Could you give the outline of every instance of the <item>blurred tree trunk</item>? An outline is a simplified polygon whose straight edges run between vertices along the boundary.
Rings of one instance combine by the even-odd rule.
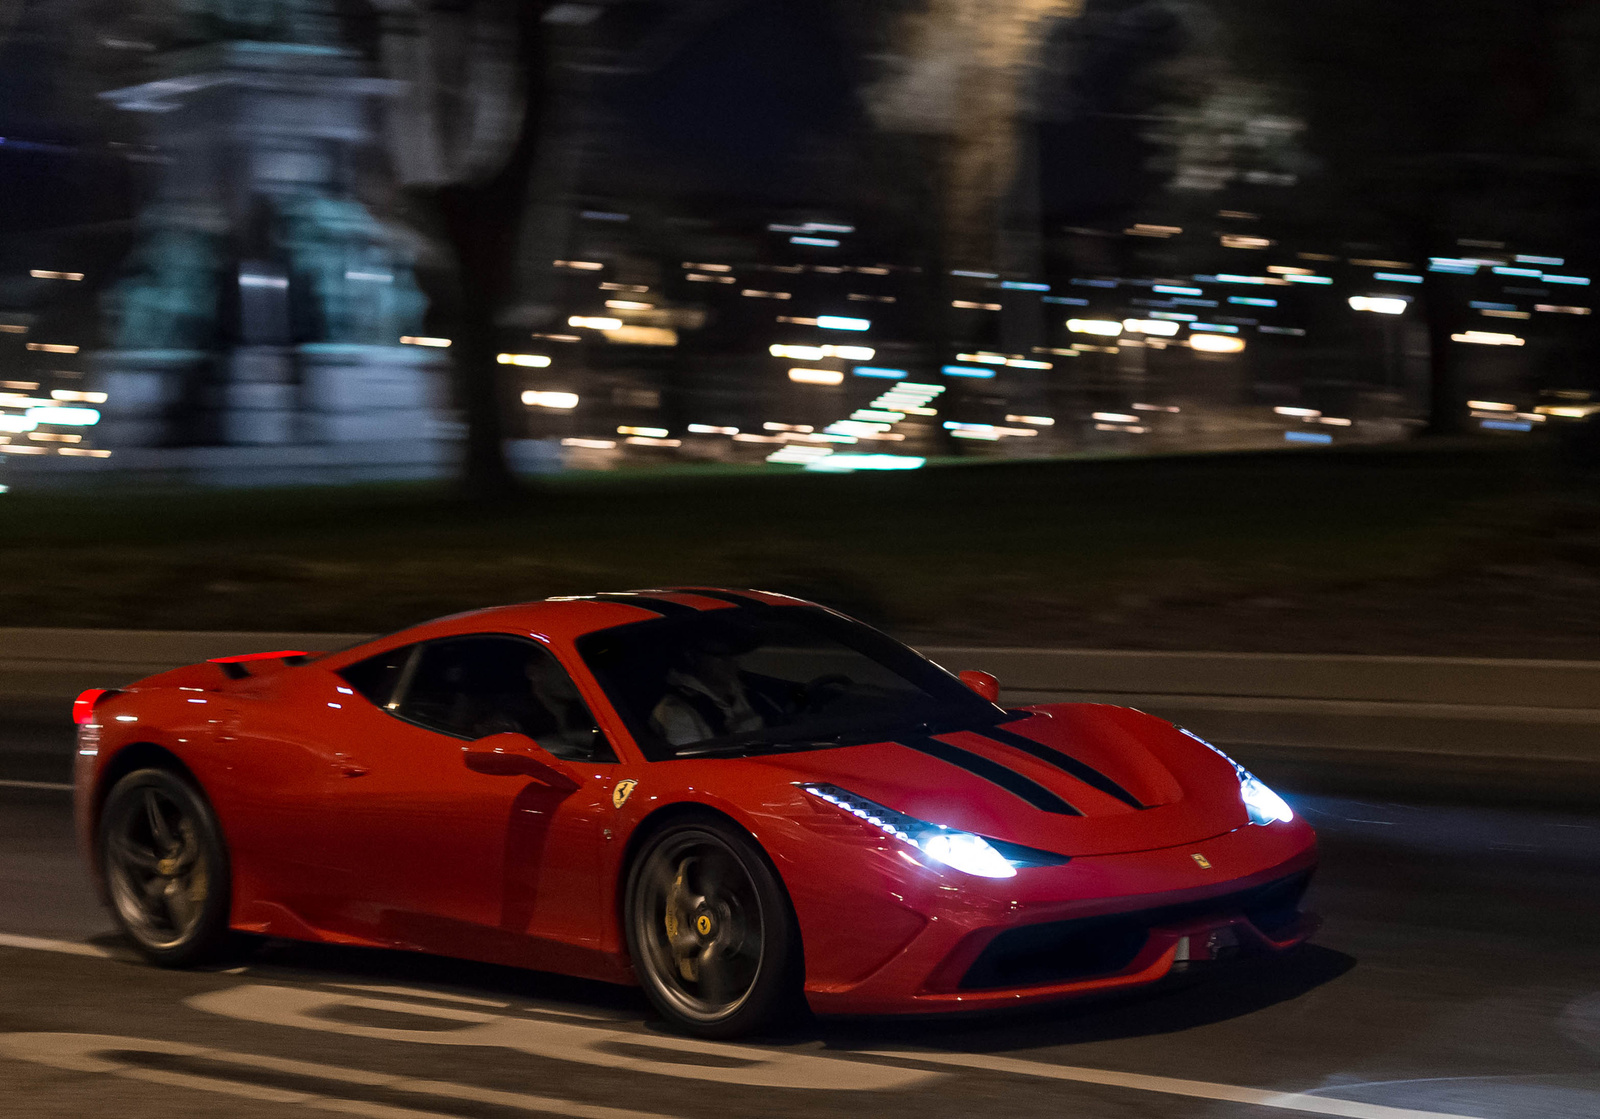
[[[1427,415],[1423,434],[1429,436],[1450,436],[1463,434],[1467,430],[1465,402],[1460,377],[1457,344],[1453,340],[1461,310],[1461,298],[1454,275],[1428,271],[1431,256],[1450,256],[1453,245],[1448,234],[1430,225],[1424,236],[1418,240],[1419,256],[1418,266],[1425,278],[1419,301],[1424,318],[1429,345]]]
[[[455,394],[466,422],[466,446],[458,485],[464,496],[480,502],[513,498],[521,489],[506,454],[507,416],[515,404],[498,358],[501,317],[517,295],[519,230],[529,210],[529,195],[543,123],[547,46],[543,18],[549,5],[535,0],[467,0],[466,4],[421,0],[377,0],[384,18],[380,54],[389,74],[409,84],[391,127],[391,150],[402,182],[431,233],[440,238],[450,257],[448,291],[435,293],[451,336]]]

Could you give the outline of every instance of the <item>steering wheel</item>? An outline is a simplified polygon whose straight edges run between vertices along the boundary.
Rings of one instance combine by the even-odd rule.
[[[827,695],[828,688],[847,688],[856,682],[844,673],[832,673],[817,676],[798,688],[796,694],[796,707],[801,711],[818,709],[839,698],[840,693],[836,691]]]

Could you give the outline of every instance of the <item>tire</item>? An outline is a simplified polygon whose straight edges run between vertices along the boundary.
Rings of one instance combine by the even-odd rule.
[[[227,941],[231,890],[230,866],[220,826],[205,796],[191,781],[167,769],[147,768],[131,772],[116,783],[103,804],[98,835],[98,852],[115,921],[143,956],[162,967],[182,968],[208,961],[219,954]]]
[[[803,966],[798,929],[787,894],[763,852],[746,833],[727,822],[709,817],[672,823],[646,842],[631,866],[626,889],[624,915],[628,946],[636,975],[652,1005],[677,1030],[697,1037],[722,1039],[746,1035],[773,1024],[783,1012],[799,1008]]]

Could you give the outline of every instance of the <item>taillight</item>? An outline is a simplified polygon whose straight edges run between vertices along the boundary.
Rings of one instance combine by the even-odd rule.
[[[72,709],[74,724],[83,725],[92,721],[94,708],[103,697],[116,693],[113,689],[90,689],[81,693],[73,702]]]

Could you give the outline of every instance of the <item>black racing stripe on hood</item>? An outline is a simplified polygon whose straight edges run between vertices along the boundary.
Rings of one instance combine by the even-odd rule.
[[[989,728],[973,732],[1023,751],[1067,773],[1082,782],[1136,809],[1148,808],[1117,782],[1080,760],[1017,733],[997,728]]]
[[[1082,816],[1082,812],[1043,786],[997,762],[930,737],[897,739],[899,744],[963,769],[1000,787],[1043,811],[1061,815]]]
[[[586,596],[588,600],[632,606],[652,611],[663,616],[677,616],[702,613],[695,607],[649,595],[639,594],[617,593]]]

